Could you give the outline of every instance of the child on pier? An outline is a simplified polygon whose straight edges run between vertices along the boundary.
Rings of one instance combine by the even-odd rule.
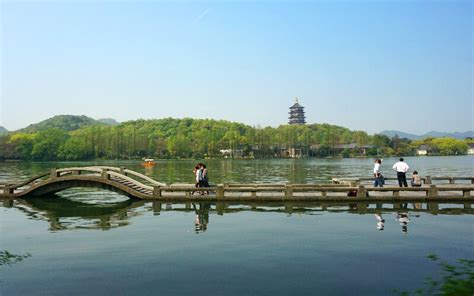
[[[421,181],[421,177],[419,176],[417,171],[414,171],[411,179],[411,186],[414,187],[421,187],[422,183]]]

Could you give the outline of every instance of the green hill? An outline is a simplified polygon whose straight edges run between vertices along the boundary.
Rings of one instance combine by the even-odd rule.
[[[32,124],[27,127],[23,129],[18,130],[17,132],[28,133],[34,133],[42,131],[53,128],[55,128],[66,131],[72,131],[80,129],[87,126],[96,125],[102,125],[104,124],[92,118],[82,115],[83,116],[69,115],[58,115],[35,124]]]

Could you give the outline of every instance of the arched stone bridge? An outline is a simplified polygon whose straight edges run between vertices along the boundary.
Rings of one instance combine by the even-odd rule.
[[[3,191],[0,187],[0,197],[11,197],[34,196],[49,194],[76,187],[89,187],[102,188],[118,192],[128,196],[143,199],[149,199],[159,192],[159,188],[167,185],[140,173],[124,168],[100,166],[93,166],[89,167],[79,167],[56,169],[52,169],[50,172],[35,176],[19,184],[7,184],[3,185]]]

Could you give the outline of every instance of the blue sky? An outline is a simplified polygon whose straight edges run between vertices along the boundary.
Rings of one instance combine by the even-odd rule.
[[[224,119],[259,126],[286,124],[288,108],[297,96],[305,107],[309,123],[331,123],[374,133],[387,129],[396,129],[420,134],[431,130],[448,131],[463,131],[473,129],[473,7],[470,1],[218,1],[138,1],[18,1],[4,0],[1,5],[1,106],[0,125],[13,130],[58,114],[82,114],[97,118],[110,117],[122,121],[140,118],[186,117]]]

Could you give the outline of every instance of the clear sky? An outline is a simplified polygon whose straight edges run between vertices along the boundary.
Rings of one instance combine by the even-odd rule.
[[[286,124],[288,108],[297,96],[306,108],[308,122],[336,124],[373,133],[388,129],[396,129],[419,134],[432,130],[447,131],[473,130],[473,6],[471,1],[289,1],[61,1],[21,1],[3,0],[1,6],[1,81],[0,124],[12,131],[58,114],[82,114],[96,118],[110,117],[120,121],[142,118],[185,117],[223,119],[259,126]]]

